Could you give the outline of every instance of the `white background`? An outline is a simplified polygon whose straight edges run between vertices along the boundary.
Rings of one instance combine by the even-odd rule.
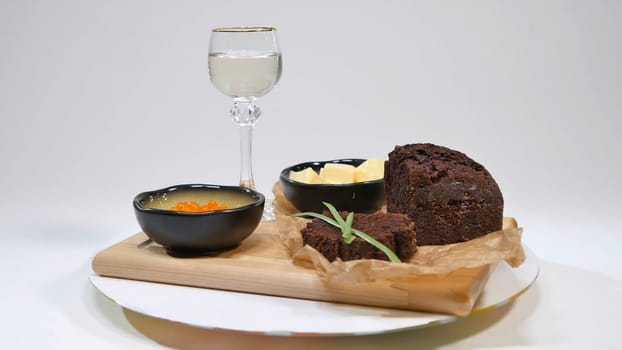
[[[0,1],[0,182],[3,199],[0,203],[1,275],[0,348],[62,347],[84,345],[112,348],[158,347],[154,341],[133,329],[115,304],[100,296],[88,283],[91,256],[106,246],[138,231],[130,203],[138,192],[183,183],[236,184],[239,170],[238,132],[228,113],[230,101],[211,86],[206,70],[210,28],[233,25],[267,25],[277,27],[284,60],[283,76],[276,88],[259,102],[264,112],[254,132],[254,171],[258,188],[269,197],[281,169],[296,162],[351,157],[385,157],[396,145],[428,141],[460,150],[486,166],[504,191],[506,215],[516,217],[525,230],[524,240],[543,261],[539,282],[508,311],[447,326],[381,338],[326,341],[322,346],[404,346],[404,342],[430,347],[464,348],[517,347],[620,347],[614,335],[613,317],[622,311],[622,262],[619,251],[620,206],[622,99],[622,1],[158,1]]]

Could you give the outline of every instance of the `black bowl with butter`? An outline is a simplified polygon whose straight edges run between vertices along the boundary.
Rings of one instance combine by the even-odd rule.
[[[317,172],[328,163],[348,164],[357,167],[367,159],[337,159],[335,160],[304,162],[286,168],[281,171],[279,180],[285,197],[301,212],[321,212],[327,209],[322,202],[328,202],[341,211],[365,213],[375,212],[383,206],[385,199],[384,178],[369,181],[340,184],[311,184],[295,181],[290,178],[290,171],[300,171],[310,167]]]
[[[238,245],[254,231],[261,221],[265,200],[264,195],[249,188],[238,186],[225,186],[205,184],[186,184],[140,193],[133,199],[133,205],[136,217],[140,226],[146,235],[154,241],[165,247],[169,254],[179,256],[198,255],[230,249]],[[210,200],[215,200],[220,203],[226,204],[228,208],[224,209],[201,212],[178,211],[170,209],[179,201],[205,203]]]

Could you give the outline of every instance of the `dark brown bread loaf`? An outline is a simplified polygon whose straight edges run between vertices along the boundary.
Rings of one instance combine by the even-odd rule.
[[[418,245],[439,245],[466,241],[501,229],[503,217],[503,197],[497,183],[484,167],[460,152],[444,147],[431,144],[411,144],[402,146],[396,146],[385,163],[385,187],[388,212],[406,214],[414,221]]]
[[[385,245],[394,252],[403,261],[408,260],[416,251],[416,240],[413,222],[406,215],[381,213],[365,214],[355,213],[352,227],[364,232]],[[388,260],[387,256],[377,248],[358,237],[349,244],[344,243],[340,229],[314,217],[301,231],[304,243],[313,247],[325,256],[330,262],[340,258],[344,261],[362,259],[373,259]]]

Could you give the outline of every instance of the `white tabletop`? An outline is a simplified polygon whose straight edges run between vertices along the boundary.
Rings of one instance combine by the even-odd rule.
[[[622,255],[619,251],[620,213],[622,82],[622,6],[616,2],[432,2],[317,1],[299,4],[269,0],[261,2],[66,2],[0,1],[0,180],[4,200],[0,202],[0,238],[3,244],[0,271],[4,282],[0,288],[0,349],[62,348],[183,348],[410,349],[415,348],[466,349],[619,348],[617,317],[622,311]],[[181,183],[234,184],[238,175],[238,134],[227,114],[230,102],[208,83],[206,60],[210,28],[228,25],[276,25],[284,59],[283,77],[275,89],[259,101],[264,113],[255,130],[255,174],[258,188],[268,195],[281,169],[296,162],[350,157],[385,157],[395,145],[428,141],[461,150],[488,167],[504,193],[506,215],[514,216],[524,229],[524,241],[539,258],[541,272],[536,284],[511,305],[444,325],[374,336],[305,338],[269,336],[194,328],[124,310],[89,284],[91,259],[97,252],[139,230],[130,205],[135,193]]]

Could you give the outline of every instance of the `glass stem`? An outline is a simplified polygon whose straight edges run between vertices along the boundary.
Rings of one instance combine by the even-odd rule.
[[[255,99],[236,98],[230,112],[231,115],[237,124],[240,131],[241,160],[240,181],[240,185],[255,189],[255,186],[252,171],[252,133],[255,123],[261,114],[261,111],[255,103]]]
[[[252,171],[252,139],[253,125],[245,124],[243,125],[238,125],[240,133],[241,159],[240,181],[240,185],[250,188],[255,189]]]

